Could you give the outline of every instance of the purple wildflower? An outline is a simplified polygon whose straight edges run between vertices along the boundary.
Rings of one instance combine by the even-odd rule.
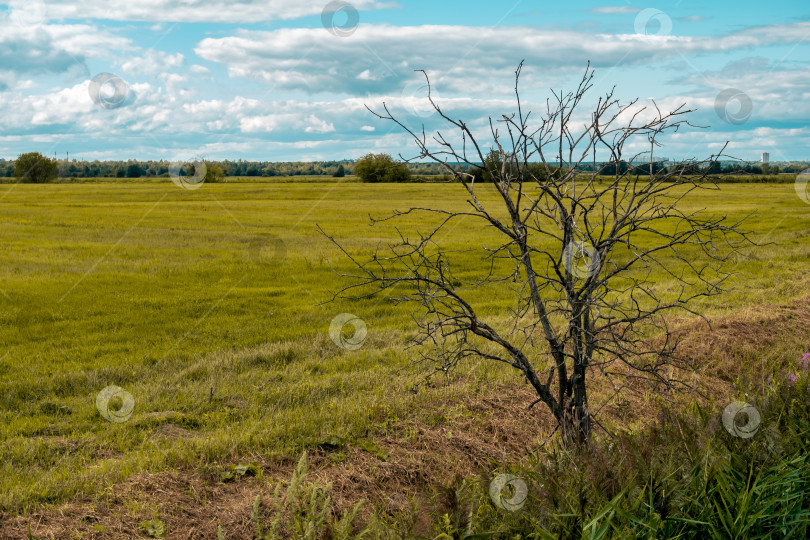
[[[805,371],[810,370],[810,353],[803,353],[802,358],[799,364],[801,368],[801,369]]]
[[[792,387],[795,385],[795,381],[799,378],[798,377],[795,373],[790,373],[788,376],[788,385]]]

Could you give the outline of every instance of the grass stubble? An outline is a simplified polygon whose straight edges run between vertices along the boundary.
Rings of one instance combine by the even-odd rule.
[[[408,311],[382,298],[324,304],[339,285],[331,268],[349,269],[334,248],[314,230],[317,223],[354,253],[364,255],[396,234],[390,225],[369,226],[368,214],[378,217],[413,206],[435,205],[456,210],[467,205],[458,185],[371,185],[337,183],[228,183],[187,192],[170,183],[14,185],[3,194],[0,265],[0,507],[7,536],[36,515],[54,530],[124,531],[159,511],[174,531],[215,528],[206,504],[214,500],[221,512],[216,522],[242,528],[264,479],[218,484],[218,473],[229,464],[259,462],[267,479],[288,477],[303,450],[308,450],[313,474],[333,482],[333,498],[342,511],[363,497],[395,514],[409,507],[408,491],[439,494],[456,479],[485,471],[493,460],[517,459],[544,441],[554,426],[541,408],[525,411],[532,395],[507,368],[477,362],[465,366],[452,377],[413,394],[408,390],[420,379],[402,345],[412,333]],[[791,184],[737,184],[700,192],[686,201],[689,208],[738,218],[756,211],[745,223],[763,245],[746,250],[729,265],[735,273],[723,295],[701,301],[698,307],[713,323],[713,328],[689,318],[676,321],[683,329],[685,349],[702,365],[699,375],[718,407],[739,395],[740,381],[763,381],[806,351],[810,285],[810,208],[796,197]],[[620,401],[596,377],[590,403],[605,404],[599,421],[610,431],[641,429],[655,419],[661,399],[645,388]],[[331,319],[344,311],[358,315],[369,328],[363,347],[353,351],[338,348],[327,335]],[[96,395],[111,384],[132,394],[136,410],[125,422],[108,422],[95,409]],[[492,233],[464,220],[441,240],[449,248],[482,244]],[[509,296],[471,289],[470,296],[494,318],[511,307]],[[419,216],[408,216],[397,223],[402,231],[427,230]],[[662,272],[652,277],[663,292],[668,287]],[[474,269],[476,260],[457,262]]]

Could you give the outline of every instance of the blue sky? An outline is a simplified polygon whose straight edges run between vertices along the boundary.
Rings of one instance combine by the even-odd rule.
[[[578,118],[587,119],[589,105],[615,85],[617,97],[671,110],[682,104],[695,111],[689,119],[705,129],[689,129],[667,137],[662,154],[672,159],[706,157],[729,141],[728,154],[753,161],[768,150],[773,161],[810,159],[810,4],[804,0],[740,1],[586,2],[508,1],[503,3],[447,0],[355,0],[351,2],[292,0],[141,0],[134,2],[86,0],[12,0],[0,4],[0,157],[12,159],[25,150],[88,159],[187,159],[200,155],[211,159],[312,160],[354,159],[372,150],[412,156],[415,147],[395,125],[375,118],[365,109],[387,103],[410,127],[442,128],[441,120],[426,107],[426,89],[415,69],[427,70],[441,107],[452,116],[467,120],[483,137],[487,118],[513,111],[513,69],[525,58],[521,87],[523,100],[539,114],[550,88],[568,90],[578,81],[590,59],[596,82]]]

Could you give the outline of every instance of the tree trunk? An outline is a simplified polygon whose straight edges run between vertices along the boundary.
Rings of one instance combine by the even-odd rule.
[[[588,404],[584,373],[575,373],[571,379],[570,383],[572,392],[563,409],[563,418],[559,420],[564,440],[568,443],[572,443],[578,446],[585,445],[589,443],[591,436],[591,419]]]

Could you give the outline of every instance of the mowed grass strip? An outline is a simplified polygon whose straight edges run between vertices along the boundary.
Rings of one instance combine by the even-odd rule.
[[[402,345],[413,330],[408,310],[384,298],[323,304],[341,284],[330,267],[351,269],[335,248],[314,229],[317,223],[359,257],[397,237],[392,222],[369,226],[368,214],[380,217],[418,205],[461,211],[468,207],[461,186],[448,184],[368,185],[353,183],[235,183],[206,185],[188,192],[169,182],[32,185],[5,185],[0,188],[0,237],[4,248],[0,255],[0,508],[20,511],[39,503],[61,501],[77,493],[96,493],[133,472],[185,465],[197,466],[257,453],[291,457],[303,447],[337,437],[351,441],[374,429],[373,416],[386,407],[402,410],[413,400],[406,391],[418,378]],[[705,208],[711,215],[726,214],[735,219],[756,211],[746,224],[766,245],[748,249],[729,264],[736,272],[725,295],[700,301],[699,307],[708,314],[721,315],[763,303],[785,301],[808,293],[810,208],[797,197],[792,185],[742,184],[701,191],[688,199],[685,211]],[[345,351],[328,339],[329,321],[343,311],[356,314],[368,324],[368,339],[359,351]],[[107,385],[118,385],[133,395],[136,411],[125,423],[110,423],[96,412],[95,397]],[[443,245],[458,250],[492,244],[498,237],[480,223],[467,217],[438,237]],[[469,294],[487,314],[501,319],[514,304],[508,291],[469,287]],[[477,366],[470,373],[475,384],[492,384],[514,375],[498,367]],[[452,259],[463,279],[482,267],[479,254],[456,253]],[[414,213],[395,222],[404,233],[428,232],[431,220]],[[651,275],[664,295],[675,289],[662,270]],[[159,436],[165,424],[180,426],[182,437]],[[775,363],[790,352],[779,350]]]

